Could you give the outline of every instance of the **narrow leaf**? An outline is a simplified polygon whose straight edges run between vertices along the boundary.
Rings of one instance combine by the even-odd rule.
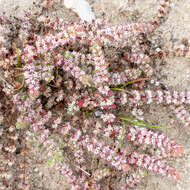
[[[127,121],[132,124],[137,125],[139,127],[154,128],[162,128],[166,129],[166,127],[165,126],[155,125],[149,123],[139,119],[128,116],[126,116],[120,115],[119,118],[123,120]]]
[[[113,158],[114,159],[118,151],[118,149],[119,149],[124,137],[124,136],[126,129],[125,122],[123,119],[122,124],[122,131],[121,132],[119,141],[117,145],[116,146]]]

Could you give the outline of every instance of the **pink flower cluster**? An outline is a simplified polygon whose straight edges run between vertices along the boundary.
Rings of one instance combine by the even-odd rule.
[[[173,104],[177,105],[186,104],[190,104],[190,91],[186,91],[180,92],[175,91],[171,92],[172,91],[167,91],[155,90],[157,91],[149,90],[140,90],[142,91],[137,90],[133,90],[129,92],[131,93],[130,94],[122,93],[120,98],[121,100],[121,102],[141,104],[145,104],[143,103],[149,104],[153,102],[153,101],[159,104],[163,103],[164,104]]]
[[[175,169],[170,167],[164,163],[158,158],[154,156],[151,156],[147,154],[141,154],[134,151],[133,150],[128,159],[128,163],[131,164],[133,164],[140,168],[143,168],[147,170],[152,171],[156,173],[158,173],[164,176],[173,177],[171,178],[179,180],[179,175],[175,170]]]
[[[90,81],[92,84],[92,80],[90,76],[85,73],[86,72],[81,69],[81,68],[77,66],[79,63],[79,59],[80,61],[81,54],[80,54],[76,52],[72,52],[66,51],[64,57],[63,63],[64,63],[62,68],[63,68],[64,71],[71,73],[72,77],[73,76],[81,82],[82,82],[84,86],[89,85],[90,85]]]
[[[110,78],[110,83],[114,85],[117,85],[122,84],[128,81],[133,80],[134,80],[140,77],[141,73],[141,70],[140,69],[136,69],[132,68],[133,69],[125,69],[125,71],[120,73],[116,73],[112,72]]]
[[[73,189],[78,190],[76,189],[81,190],[80,186],[76,185],[77,179],[77,177],[73,175],[73,172],[66,163],[64,163],[60,166],[61,165],[57,165],[55,166],[56,170],[59,170],[63,175],[67,177],[68,181],[68,183],[72,184],[73,188]]]
[[[178,106],[170,106],[170,108],[171,108],[173,112],[176,116],[185,126],[186,127],[190,125],[190,113],[185,109],[186,108],[182,105]]]
[[[96,41],[92,41],[91,44],[92,58],[94,62],[95,68],[95,72],[94,81],[96,85],[97,87],[98,85],[98,90],[104,94],[108,94],[109,88],[106,86],[105,85],[109,80],[109,74],[107,70],[108,63],[105,62],[105,57],[103,51],[101,47]]]
[[[128,176],[126,178],[126,186],[123,187],[123,190],[126,190],[128,186],[129,187],[134,188],[136,184],[141,182],[144,177],[146,177],[147,174],[145,173],[147,172],[141,169],[138,169],[136,170]]]
[[[72,190],[88,190],[91,184],[82,174],[82,178],[77,178],[79,172],[91,175],[84,171],[88,166],[85,162],[85,151],[88,151],[107,162],[116,169],[125,173],[129,171],[132,165],[164,175],[179,179],[178,173],[172,168],[166,165],[161,159],[171,156],[181,156],[183,152],[182,146],[163,134],[158,132],[154,132],[146,128],[130,127],[126,128],[124,136],[136,145],[147,146],[150,154],[142,154],[132,151],[128,156],[122,145],[116,152],[117,143],[122,139],[120,135],[123,131],[123,127],[117,117],[118,112],[128,111],[137,117],[144,115],[139,105],[148,104],[155,102],[159,104],[173,104],[178,106],[174,108],[175,115],[186,125],[190,124],[189,115],[181,104],[190,104],[190,92],[175,92],[160,90],[134,90],[133,86],[131,91],[127,93],[121,92],[114,92],[111,87],[113,85],[121,85],[128,81],[137,79],[142,76],[153,76],[153,70],[150,64],[151,60],[151,56],[146,55],[140,43],[140,34],[144,34],[152,32],[161,21],[161,17],[166,14],[168,5],[167,0],[164,0],[161,4],[159,11],[159,15],[148,24],[140,23],[112,26],[105,25],[102,21],[93,21],[92,24],[83,22],[69,24],[60,19],[47,19],[40,16],[37,21],[54,31],[48,31],[42,32],[42,36],[34,30],[29,18],[22,22],[19,36],[21,44],[18,49],[21,59],[25,85],[21,92],[13,96],[13,103],[20,114],[17,119],[16,126],[22,128],[29,126],[33,133],[37,134],[37,140],[44,145],[48,152],[48,156],[53,157],[53,162],[57,162],[56,167],[63,175],[67,176],[69,184],[72,184]],[[117,71],[112,68],[113,59],[107,55],[106,49],[114,46],[116,50],[120,50],[121,48],[128,47],[121,62],[126,69]],[[101,170],[98,169],[91,177],[93,182],[93,188],[98,190],[102,188],[95,183],[111,174],[107,169]],[[126,185],[132,187],[145,176],[143,170],[138,170],[126,179],[125,178]],[[13,68],[17,63],[17,51],[13,50],[13,55],[9,55],[7,60],[1,59],[7,63],[10,61]],[[4,39],[0,36],[0,56],[3,55],[3,47]],[[64,155],[74,156],[71,164],[68,164]],[[101,141],[109,138],[111,144],[107,145]],[[59,161],[55,159],[56,153],[62,158]],[[67,155],[67,149],[71,150]],[[156,156],[151,156],[156,152]]]
[[[109,169],[105,168],[107,169],[99,169],[95,171],[93,175],[93,179],[96,181],[98,181],[110,175],[110,173]]]
[[[161,23],[161,19],[163,16],[164,18],[166,14],[167,15],[170,5],[170,1],[168,0],[161,0],[160,2],[159,0],[160,6],[157,13],[156,12],[155,16],[153,16],[149,23],[153,26],[155,27],[153,29],[157,28]]]
[[[115,102],[115,98],[114,94],[110,89],[109,91],[109,87],[105,86],[105,88],[103,88],[99,87],[99,90],[96,90],[93,95],[94,96],[90,96],[88,92],[87,91],[81,95],[81,96],[78,100],[78,105],[81,109],[81,107],[86,107],[91,108],[91,109],[95,107],[99,107],[103,109],[112,109],[116,107],[114,103]],[[108,93],[108,95],[106,95],[102,96],[102,95],[105,91],[106,88],[106,93]]]
[[[0,35],[1,33],[0,38],[0,56],[1,56],[5,55],[8,51],[7,50],[4,46],[5,44],[5,40],[3,36],[4,30],[4,29],[1,25],[0,27]]]
[[[135,52],[131,54],[127,53],[124,54],[124,59],[127,61],[129,61],[138,65],[139,65],[139,68],[146,73],[147,76],[152,76],[153,72],[153,70],[151,66],[149,65],[150,61],[150,57],[142,53]]]
[[[39,66],[35,66],[35,65],[31,63],[32,64],[28,64],[24,66],[24,70],[25,70],[24,74],[25,82],[29,89],[30,93],[32,97],[39,95],[40,86],[39,83],[41,77],[41,73],[39,71],[42,69],[40,65]]]
[[[111,146],[106,146],[102,143],[98,141],[98,140],[94,138],[92,140],[89,136],[85,136],[81,142],[84,147],[89,151],[94,153],[96,155],[102,158],[103,159],[108,161],[111,165],[115,167],[119,170],[123,170],[125,171],[126,166],[127,168],[127,162],[124,156],[124,154],[118,154],[113,160],[114,152],[114,148],[110,147]]]
[[[183,149],[181,145],[177,143],[173,140],[169,139],[168,137],[161,133],[154,132],[150,130],[146,129],[148,128],[131,127],[129,130],[129,133],[127,134],[128,138],[128,140],[133,142],[138,145],[142,145],[144,144],[152,146],[154,148],[160,148],[160,149],[164,148],[165,151],[163,153],[165,154],[161,156],[163,157],[178,156],[182,156],[183,154]]]
[[[86,34],[85,34],[83,26],[82,27],[81,23],[76,23],[72,25],[65,25],[64,31],[58,33],[54,35],[46,35],[46,37],[44,38],[42,38],[39,36],[36,42],[37,50],[38,53],[43,55],[44,54],[53,50],[57,47],[61,46],[63,47],[66,43],[73,44],[76,40],[76,38],[83,39],[85,38]]]
[[[108,114],[103,114],[102,113],[101,118],[104,122],[105,123],[109,122],[107,123],[113,123],[116,118],[116,116],[110,113],[111,114],[106,113]]]
[[[115,47],[125,47],[128,43],[128,38],[132,36],[136,36],[141,33],[146,33],[150,32],[153,28],[151,24],[139,23],[132,23],[134,24],[129,24],[124,26],[120,25],[117,26],[107,27],[98,31],[97,30],[98,37],[99,37],[102,44],[106,45],[108,44]]]

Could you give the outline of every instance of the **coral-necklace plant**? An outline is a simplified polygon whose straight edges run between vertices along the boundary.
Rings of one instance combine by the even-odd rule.
[[[95,189],[105,189],[111,181],[116,180],[112,185],[114,189],[124,189],[133,188],[147,175],[147,171],[151,171],[161,175],[171,177],[178,180],[179,176],[178,172],[164,161],[166,158],[182,156],[183,152],[182,146],[162,133],[159,126],[144,121],[143,114],[145,107],[151,103],[170,105],[177,117],[186,125],[190,125],[190,116],[183,106],[190,103],[190,92],[180,92],[163,90],[155,79],[155,73],[153,65],[159,55],[163,59],[167,56],[188,56],[188,47],[169,51],[158,48],[154,50],[151,43],[151,35],[160,24],[163,17],[167,14],[170,1],[164,0],[160,4],[159,13],[149,23],[136,23],[125,25],[110,26],[101,20],[96,20],[91,23],[84,22],[74,23],[66,23],[59,19],[50,19],[38,14],[34,15],[27,14],[24,19],[18,21],[19,29],[15,38],[7,47],[5,28],[11,21],[6,17],[2,15],[0,30],[2,34],[0,41],[0,65],[5,74],[4,88],[2,90],[12,101],[14,105],[13,110],[19,113],[14,124],[19,130],[30,130],[27,134],[34,135],[41,144],[47,151],[49,159],[49,163],[67,177],[72,190]],[[93,159],[96,166],[90,166]]]

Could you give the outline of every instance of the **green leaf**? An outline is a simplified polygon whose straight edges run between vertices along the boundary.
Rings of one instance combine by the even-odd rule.
[[[133,84],[135,82],[133,81],[128,81],[123,85],[126,86],[130,84]]]
[[[85,117],[88,117],[89,116],[89,112],[87,111],[85,112],[84,113]]]
[[[55,139],[55,138],[52,134],[50,137],[51,139]]]
[[[22,123],[18,122],[16,124],[16,129],[21,129],[22,127]]]
[[[22,80],[21,89],[18,91],[22,93],[22,91],[23,93],[25,89],[24,88],[25,79],[24,74],[22,76]]]
[[[58,149],[57,154],[62,155],[62,150],[59,150]]]
[[[119,149],[124,137],[126,129],[125,122],[126,121],[122,120],[122,131],[121,132],[119,141],[117,145],[116,146],[113,158],[114,159],[118,151],[118,149]]]
[[[20,58],[20,56],[18,48],[17,48],[15,44],[15,47],[17,55],[17,59],[18,67],[21,67],[22,65]]]
[[[34,135],[35,136],[39,136],[41,134],[38,130]]]
[[[23,86],[19,91],[19,93],[22,93],[27,90],[27,89],[28,88]]]
[[[53,165],[53,161],[52,160],[48,160],[48,165],[52,166]]]
[[[87,68],[84,64],[81,69],[86,72],[87,70]]]
[[[102,171],[105,172],[108,176],[110,173],[110,172],[109,168],[106,168]]]
[[[147,170],[142,169],[144,170],[142,170],[144,176],[147,176],[148,174]]]
[[[62,156],[57,156],[56,160],[58,161],[62,161],[63,160]]]
[[[111,88],[111,90],[122,91],[124,89],[120,88]]]
[[[72,115],[73,111],[67,111],[67,114]]]
[[[92,75],[95,75],[96,73],[96,71],[94,69],[92,72]]]
[[[129,91],[124,89],[125,88],[109,88],[112,90],[120,91],[124,92],[129,93]]]
[[[30,125],[27,125],[26,128],[28,131],[30,129]]]
[[[68,59],[70,57],[65,51],[64,54],[64,58]]]
[[[161,128],[166,129],[166,127],[165,126],[155,125],[149,123],[139,119],[133,117],[120,115],[119,117],[121,117],[119,118],[129,122],[131,124],[137,125],[138,127],[153,128]]]

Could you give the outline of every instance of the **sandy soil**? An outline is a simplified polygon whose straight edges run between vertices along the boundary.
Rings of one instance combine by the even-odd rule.
[[[190,128],[184,128],[182,124],[179,123],[172,113],[169,112],[167,107],[151,105],[149,112],[145,116],[149,121],[168,126],[167,135],[173,138],[184,146],[185,152],[185,157],[167,161],[173,165],[180,172],[181,180],[177,183],[165,178],[155,175],[150,175],[145,179],[144,184],[141,184],[138,189],[145,190],[190,190],[190,179],[189,175],[190,171]],[[105,17],[108,18],[109,22],[113,24],[118,23],[125,23],[134,22],[140,20],[149,20],[156,12],[158,5],[157,0],[136,0],[136,3],[130,6],[129,5],[127,0],[89,0],[97,17],[102,17],[103,12],[105,13]],[[28,179],[31,184],[31,190],[63,190],[67,189],[66,182],[63,176],[59,175],[56,171],[47,164],[45,150],[38,149],[37,142],[29,146],[31,150],[28,157],[29,167],[27,170],[28,174]],[[190,0],[173,0],[170,12],[166,21],[155,33],[165,39],[166,44],[172,41],[179,45],[182,38],[188,38],[190,33]],[[167,59],[168,64],[162,68],[160,68],[160,81],[164,83],[169,89],[182,90],[190,90],[190,60],[185,58]],[[33,3],[39,4],[43,6],[44,0],[0,0],[0,12],[7,11],[10,15],[23,16],[24,14],[24,10],[33,10],[37,9]],[[72,12],[64,8],[62,0],[56,1],[55,5],[47,11],[47,14],[51,16],[59,16],[66,20],[73,21],[79,20],[79,18]]]

